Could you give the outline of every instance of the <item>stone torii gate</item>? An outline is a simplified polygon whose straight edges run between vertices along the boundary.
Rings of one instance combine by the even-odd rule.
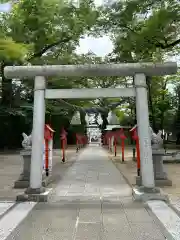
[[[153,168],[151,143],[149,129],[149,119],[147,93],[146,76],[158,76],[174,74],[177,72],[177,63],[173,62],[167,62],[165,63],[135,63],[113,64],[76,65],[30,66],[9,66],[5,67],[4,72],[6,78],[35,78],[34,89],[34,99],[33,120],[32,143],[31,169],[30,172],[30,186],[26,193],[32,196],[45,195],[45,190],[42,186],[42,174],[43,142],[44,133],[45,111],[45,99],[51,99],[60,98],[64,99],[71,98],[81,98],[94,99],[99,98],[136,97],[136,107],[138,132],[140,143],[141,171],[143,189],[140,195],[142,196],[157,193],[155,186]],[[55,77],[53,76],[66,77],[85,76],[89,77],[102,76],[134,76],[134,87],[128,88],[86,89],[46,89],[46,81],[45,77]]]

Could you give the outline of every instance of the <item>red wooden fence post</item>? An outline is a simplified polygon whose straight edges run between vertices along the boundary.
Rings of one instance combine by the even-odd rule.
[[[110,142],[109,140],[110,147],[110,151],[113,152],[112,146],[111,142],[112,144],[112,139],[113,135],[112,131],[109,132]]]
[[[137,158],[137,173],[139,177],[140,175],[140,150],[139,139],[137,136],[136,144]]]
[[[67,132],[63,129],[65,128],[62,128],[61,135],[61,142],[62,156],[62,162],[65,162],[65,151],[67,140],[67,136],[66,138]]]
[[[124,139],[121,140],[122,156],[122,162],[124,162],[124,146],[125,148],[124,143]]]
[[[137,175],[140,176],[140,151],[139,138],[137,132],[137,127],[136,127],[132,129],[132,134],[133,132],[132,138],[136,141],[136,145],[137,159]]]
[[[65,139],[66,138],[62,139],[62,162],[65,162]]]
[[[48,145],[48,139],[45,139],[45,168],[46,176],[50,175],[49,174],[49,145],[48,147],[49,143]]]
[[[124,134],[123,127],[120,132],[121,145],[122,153],[122,162],[124,162],[125,158],[125,153],[124,155],[125,151],[125,142],[126,136]]]
[[[78,152],[80,148],[81,140],[80,142],[81,137],[80,134],[76,134],[76,152]]]
[[[114,154],[116,158],[117,152],[117,138],[115,134],[114,135]]]
[[[45,160],[44,164],[43,164],[45,169],[46,175],[47,176],[49,176],[49,166],[51,170],[52,168],[52,143],[51,141],[51,150],[49,144],[51,140],[52,141],[53,141],[53,134],[54,130],[51,128],[49,124],[45,124],[44,129],[44,133],[45,149],[45,157],[44,161]],[[51,156],[51,160],[50,158]],[[51,154],[50,152],[51,151]]]

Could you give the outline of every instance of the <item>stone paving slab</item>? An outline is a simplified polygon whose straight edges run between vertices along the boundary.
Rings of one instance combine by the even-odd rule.
[[[101,224],[96,222],[97,223],[92,223],[89,222],[85,223],[79,223],[77,229],[75,237],[76,240],[83,240],[81,239],[87,240],[91,239],[92,240],[100,240],[101,238]]]
[[[117,239],[122,240],[164,240],[165,238],[159,226],[141,203],[133,202],[132,197],[132,190],[127,184],[122,176],[113,164],[108,158],[107,153],[101,148],[94,145],[83,150],[74,164],[68,168],[60,182],[54,190],[48,203],[38,203],[24,221],[10,235],[6,240],[37,240],[41,239],[46,240],[97,240],[113,240]]]

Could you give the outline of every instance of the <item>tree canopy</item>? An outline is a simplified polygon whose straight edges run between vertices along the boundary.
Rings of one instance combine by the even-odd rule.
[[[110,63],[148,61],[164,61],[179,56],[180,48],[180,4],[178,0],[155,1],[151,0],[131,0],[123,1],[119,0],[113,1],[98,7],[93,0],[79,0],[79,4],[75,6],[74,1],[58,0],[20,0],[12,2],[10,11],[0,13],[0,47],[1,101],[0,112],[3,117],[1,119],[0,132],[4,141],[0,143],[0,147],[14,145],[18,142],[23,131],[31,131],[32,123],[33,89],[33,81],[26,79],[22,81],[13,80],[7,80],[4,75],[4,69],[5,65],[65,64]],[[101,112],[105,123],[108,110],[115,111],[121,123],[133,125],[136,121],[134,98],[119,98],[117,99],[107,99],[85,100],[81,99],[64,101],[63,99],[47,101],[46,108],[46,121],[51,122],[57,130],[64,126],[68,127],[73,114],[78,109],[82,112],[81,117],[84,118],[84,111]],[[176,76],[154,77],[147,79],[149,102],[150,120],[154,128],[164,128],[170,131],[180,131],[180,87],[179,72]],[[99,88],[128,87],[133,85],[133,78],[96,77],[92,78],[78,77],[70,78],[56,78],[47,78],[47,87],[52,88]],[[79,45],[79,41],[86,35],[98,37],[107,34],[114,44],[114,50],[105,57],[97,56],[92,52],[85,54],[77,54],[76,50]],[[8,136],[14,132],[13,136],[10,141]],[[1,4],[9,1],[0,1]]]

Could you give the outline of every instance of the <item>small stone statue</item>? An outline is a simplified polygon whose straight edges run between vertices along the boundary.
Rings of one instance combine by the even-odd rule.
[[[152,128],[150,128],[151,137],[152,155],[153,160],[154,176],[156,186],[172,186],[172,181],[168,179],[167,174],[164,169],[163,162],[163,157],[165,154],[165,150],[163,147],[163,140],[161,136],[162,136],[162,131],[158,130],[160,131],[156,134],[153,132]]]
[[[151,127],[150,126],[150,131],[151,141],[152,149],[155,150],[162,149],[163,147],[163,139],[161,138],[162,132],[160,131],[156,134],[154,133]]]
[[[31,149],[32,145],[32,135],[27,136],[25,133],[22,133],[23,138],[24,138],[22,142],[22,145],[24,149]]]

